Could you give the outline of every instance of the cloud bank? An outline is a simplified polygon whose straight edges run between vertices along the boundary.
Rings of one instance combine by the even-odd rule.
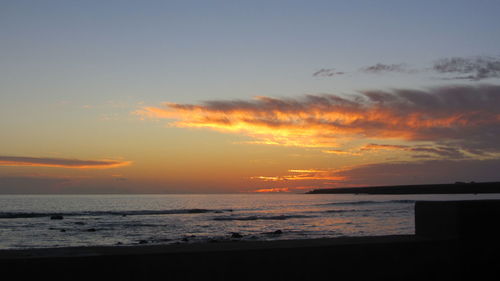
[[[365,67],[360,70],[361,72],[372,73],[396,72],[405,73],[410,73],[414,70],[410,70],[407,65],[403,63],[397,64],[387,64],[377,63],[377,64],[370,66]]]
[[[21,166],[44,167],[71,168],[72,169],[104,169],[120,167],[129,165],[132,163],[129,161],[105,160],[83,160],[75,159],[53,158],[20,157],[14,156],[0,156],[0,166]]]
[[[433,147],[420,145],[416,146],[402,145],[372,144],[370,143],[360,148],[361,151],[378,151],[382,150],[395,151],[393,150],[406,151],[416,153],[418,153],[413,156],[419,158],[434,156],[443,156],[441,157],[456,159],[463,158],[466,156],[461,151],[456,148],[452,147],[442,146]]]
[[[500,58],[484,56],[479,57],[466,58],[460,57],[444,58],[436,61],[432,68],[435,72],[445,74],[459,75],[447,79],[455,79],[477,81],[488,78],[500,78]]]
[[[336,71],[336,70],[332,68],[330,69],[326,69],[324,68],[319,70],[314,73],[313,72],[313,77],[330,77],[340,75],[346,74],[344,72]]]
[[[446,80],[460,80],[479,81],[485,79],[496,79],[500,78],[500,57],[486,56],[476,56],[474,57],[458,57],[442,58],[435,61],[428,67],[424,68],[411,68],[405,63],[390,64],[384,63],[378,63],[374,65],[366,66],[359,69],[358,72],[363,73],[375,74],[394,73],[402,73],[409,74],[429,72],[440,75],[436,78]],[[313,73],[313,77],[331,77],[346,74],[346,72],[323,68]]]
[[[200,104],[165,103],[160,107],[143,107],[135,113],[145,118],[162,118],[172,120],[170,125],[185,128],[201,128],[230,133],[247,135],[254,140],[249,143],[307,147],[339,148],[348,141],[357,140],[376,141],[397,140],[404,142],[431,142],[432,146],[408,148],[400,146],[401,150],[410,150],[444,155],[449,154],[457,157],[462,153],[481,155],[500,152],[500,86],[490,85],[454,86],[434,88],[425,90],[398,89],[390,91],[365,91],[351,96],[327,95],[309,95],[299,98],[283,98],[257,97],[253,100],[211,101]]]

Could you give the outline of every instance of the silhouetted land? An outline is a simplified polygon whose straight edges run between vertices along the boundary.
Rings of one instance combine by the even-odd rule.
[[[469,183],[458,182],[453,184],[438,184],[416,185],[381,186],[362,187],[344,188],[320,189],[309,191],[308,194],[468,194],[491,193],[500,193],[500,182],[487,182],[477,183],[473,182]]]

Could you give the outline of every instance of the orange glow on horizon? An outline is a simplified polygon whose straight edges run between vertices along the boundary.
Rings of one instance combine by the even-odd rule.
[[[409,90],[375,91],[341,97],[334,95],[308,95],[298,98],[275,98],[260,96],[252,100],[215,100],[197,104],[164,103],[160,106],[148,106],[140,108],[133,113],[144,119],[166,119],[169,127],[201,129],[245,136],[249,139],[237,140],[237,144],[254,144],[304,148],[301,152],[294,148],[278,149],[271,155],[268,148],[255,148],[266,150],[266,154],[261,153],[245,154],[246,157],[260,157],[259,161],[272,168],[273,172],[263,169],[242,169],[241,177],[254,187],[263,187],[262,192],[293,190],[301,187],[315,188],[357,185],[362,176],[355,174],[366,169],[371,169],[369,164],[384,163],[395,161],[414,163],[438,160],[486,159],[493,156],[489,151],[495,138],[492,134],[500,124],[498,109],[493,106],[495,98],[489,92],[487,86],[463,87],[440,88],[417,91]],[[304,157],[302,162],[298,162],[298,157]],[[315,170],[306,167],[322,167]],[[291,167],[305,167],[300,170]]]
[[[345,176],[338,176],[334,174],[341,170],[329,170],[307,169],[303,170],[288,170],[288,172],[292,174],[288,175],[280,176],[261,176],[251,177],[254,179],[265,181],[303,181],[312,180],[333,181],[343,181],[347,179]]]

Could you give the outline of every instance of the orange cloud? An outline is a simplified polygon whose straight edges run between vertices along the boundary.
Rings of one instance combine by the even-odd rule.
[[[177,120],[170,122],[171,126],[190,128],[203,128],[223,132],[247,135],[255,140],[249,143],[307,147],[321,147],[325,148],[338,147],[351,139],[391,139],[403,141],[420,141],[435,142],[468,150],[473,153],[483,150],[500,151],[500,107],[500,86],[481,85],[476,87],[462,86],[437,88],[424,91],[409,90],[377,91],[365,91],[360,94],[343,97],[335,95],[308,95],[300,99],[279,99],[267,97],[258,97],[250,101],[213,101],[196,105],[188,104],[166,103],[161,107],[144,107],[134,113],[144,118],[155,118]],[[325,150],[326,153],[337,153],[341,150]]]
[[[262,181],[267,187],[255,190],[255,192],[304,192],[304,190],[311,190],[319,188],[329,188],[341,186],[346,186],[349,178],[341,173],[351,168],[344,169],[298,169],[288,170],[288,174],[277,176],[261,176],[251,177],[255,180]]]
[[[52,158],[21,157],[11,156],[0,156],[0,166],[20,166],[43,167],[72,168],[73,169],[102,169],[115,168],[129,165],[133,162],[129,161],[105,160],[82,160],[74,159]]]
[[[410,147],[409,146],[403,145],[392,145],[374,144],[367,144],[360,149],[363,150],[406,150]]]
[[[256,179],[264,181],[304,181],[319,180],[326,181],[324,180],[331,181],[342,181],[347,178],[343,176],[337,176],[333,173],[340,171],[336,169],[335,170],[331,169],[326,170],[312,169],[306,169],[304,170],[287,170],[291,174],[282,176],[260,176],[252,177],[252,179]]]
[[[290,189],[288,188],[269,188],[265,189],[259,189],[254,192],[261,193],[268,193],[285,192],[290,192]]]
[[[322,152],[327,154],[342,155],[346,155],[357,156],[361,155],[361,153],[348,151],[339,150],[335,150],[332,149],[328,150],[323,150]]]

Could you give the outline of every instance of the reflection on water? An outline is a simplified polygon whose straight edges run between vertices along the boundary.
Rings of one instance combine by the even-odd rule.
[[[118,245],[165,243],[190,243],[229,239],[238,240],[265,240],[400,234],[414,234],[414,201],[422,200],[500,199],[500,194],[480,195],[346,195],[329,194],[317,195],[293,194],[225,194],[221,195],[6,195],[0,195],[0,248],[60,247],[68,246]],[[56,214],[64,219],[54,219]]]

